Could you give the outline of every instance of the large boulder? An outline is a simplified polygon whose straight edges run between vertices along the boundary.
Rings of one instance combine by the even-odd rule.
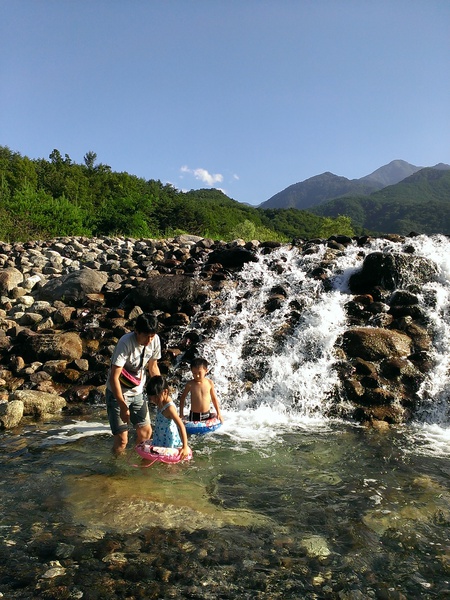
[[[375,252],[368,255],[364,260],[361,270],[351,276],[349,282],[349,286],[352,292],[356,294],[366,293],[378,286],[387,290],[393,290],[413,283],[420,285],[435,279],[438,272],[438,267],[432,261],[425,258],[406,253],[389,253]]]
[[[130,294],[127,299],[128,302],[140,307],[145,311],[160,310],[164,312],[173,313],[182,312],[182,309],[191,304],[196,302],[200,295],[205,293],[205,289],[202,283],[188,276],[180,274],[173,275],[169,274],[157,274],[147,279],[136,287]]]
[[[211,252],[208,257],[208,263],[219,263],[225,268],[239,269],[243,267],[243,265],[249,262],[258,262],[258,258],[254,252],[241,246],[235,246],[228,248],[219,248]]]
[[[106,272],[87,268],[72,272],[64,276],[52,279],[39,289],[33,292],[33,296],[39,300],[46,300],[50,301],[61,300],[68,304],[82,302],[87,299],[90,294],[96,294],[101,292],[103,287],[108,282],[108,276]]]
[[[81,337],[75,332],[57,332],[53,334],[34,334],[29,332],[25,332],[19,337],[20,343],[18,349],[20,353],[24,358],[26,362],[30,362],[34,361],[45,362],[51,360],[72,360],[81,359],[83,352],[83,347]]]
[[[20,401],[23,405],[23,414],[32,416],[37,418],[41,418],[48,414],[54,414],[60,412],[67,404],[64,398],[55,394],[33,390],[17,390],[11,394],[10,399],[13,401]]]
[[[346,353],[350,357],[359,358],[370,361],[378,361],[384,359],[396,357],[405,357],[411,354],[413,342],[409,336],[404,333],[398,331],[372,327],[357,327],[344,332],[342,340],[342,346]]]

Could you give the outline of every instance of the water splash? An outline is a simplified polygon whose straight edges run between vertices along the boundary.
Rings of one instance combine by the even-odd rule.
[[[355,260],[358,249],[353,247],[344,253],[334,253],[321,244],[302,254],[298,248],[282,247],[268,255],[260,254],[258,262],[245,266],[231,288],[227,288],[210,313],[221,321],[213,336],[199,347],[199,351],[213,366],[212,373],[217,390],[225,406],[235,411],[269,407],[276,413],[286,414],[290,418],[319,419],[324,418],[332,395],[339,383],[332,366],[336,359],[334,352],[335,341],[345,327],[346,320],[344,305],[348,298],[348,278],[360,265],[362,258]],[[321,279],[310,275],[320,268],[332,282],[333,290],[325,292]]]
[[[337,338],[349,327],[343,305],[351,298],[348,286],[349,277],[361,268],[364,257],[375,250],[386,253],[408,251],[432,260],[438,265],[439,273],[437,281],[425,285],[418,291],[434,341],[432,357],[435,366],[421,388],[422,405],[418,418],[422,421],[447,426],[449,421],[450,328],[449,323],[450,289],[450,243],[445,236],[419,236],[401,241],[375,239],[362,248],[354,243],[341,252],[331,250],[322,243],[304,253],[297,248],[283,247],[269,254],[260,253],[258,262],[245,265],[232,286],[225,289],[209,314],[221,322],[214,334],[197,349],[212,365],[212,376],[224,407],[232,413],[269,407],[272,415],[285,415],[288,420],[326,420],[335,391],[340,385],[333,365],[336,361],[335,346]],[[314,273],[319,270],[325,275],[327,286]],[[276,309],[268,307],[275,294]]]

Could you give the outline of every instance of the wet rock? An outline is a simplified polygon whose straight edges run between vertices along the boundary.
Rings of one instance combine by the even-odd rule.
[[[389,302],[390,306],[399,306],[403,305],[404,306],[417,305],[419,302],[418,296],[410,291],[404,290],[396,290],[392,295]]]
[[[376,387],[370,388],[366,387],[364,394],[361,399],[364,403],[370,405],[370,406],[387,405],[392,409],[392,405],[396,403],[398,399],[396,392],[386,388]]]
[[[379,286],[387,290],[391,290],[404,287],[410,283],[421,284],[432,281],[436,278],[438,271],[436,266],[432,261],[422,257],[404,253],[389,253],[375,252],[368,255],[364,260],[361,271],[352,275],[349,281],[350,290],[354,293],[368,293],[374,286]]]
[[[380,420],[376,418],[372,418],[371,422],[370,423],[373,429],[374,429],[380,432],[384,432],[389,431],[390,427],[389,423],[385,420]]]
[[[24,403],[20,400],[16,399],[8,402],[0,402],[0,427],[3,429],[11,429],[17,426],[21,421],[24,414]]]
[[[414,351],[416,352],[429,351],[432,345],[432,341],[431,337],[426,329],[417,323],[413,321],[412,317],[407,316],[396,320],[395,324],[397,329],[407,334],[413,341]]]
[[[380,328],[362,327],[358,327],[347,331],[343,334],[342,346],[349,357],[358,357],[370,361],[379,360],[393,356],[396,357],[407,356],[411,353],[412,347],[412,342],[411,338],[402,332]]]
[[[17,390],[10,395],[10,401],[19,401],[23,403],[23,415],[31,415],[39,419],[40,418],[47,414],[54,414],[60,412],[66,405],[65,399],[58,395],[32,390]]]
[[[374,301],[367,306],[367,311],[375,315],[378,314],[382,313],[386,313],[390,310],[390,306],[387,304],[382,302],[376,301]]]
[[[393,406],[387,402],[376,405],[366,406],[361,405],[356,408],[353,415],[356,420],[367,425],[373,426],[378,429],[386,429],[379,423],[386,422],[384,423],[395,425],[403,422],[407,414],[404,408],[398,404]]]
[[[268,313],[273,312],[278,309],[281,308],[286,299],[285,295],[279,294],[272,294],[268,299],[265,304],[265,307]]]
[[[382,361],[381,366],[381,371],[384,376],[388,379],[405,378],[405,377],[413,379],[419,377],[419,373],[415,366],[406,358],[389,358]]]
[[[347,396],[349,400],[356,403],[360,401],[363,397],[365,393],[365,388],[358,379],[352,378],[345,378],[343,382],[344,387],[346,391]]]
[[[357,374],[368,376],[376,377],[377,373],[377,368],[375,364],[371,362],[364,360],[358,356],[354,362],[355,370]]]
[[[390,314],[386,313],[378,313],[373,315],[368,319],[367,324],[374,327],[381,327],[388,328],[392,325],[394,321],[394,317]]]

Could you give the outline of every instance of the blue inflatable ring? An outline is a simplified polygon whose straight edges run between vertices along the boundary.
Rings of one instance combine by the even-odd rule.
[[[218,429],[222,424],[220,420],[216,416],[205,421],[190,421],[183,419],[186,430],[188,434],[204,434],[212,432]]]

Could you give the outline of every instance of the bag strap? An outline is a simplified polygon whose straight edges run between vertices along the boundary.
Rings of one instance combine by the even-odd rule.
[[[138,367],[138,371],[140,371],[143,365],[143,362],[145,354],[146,346],[144,346],[144,347],[141,354],[140,358],[140,362]]]

